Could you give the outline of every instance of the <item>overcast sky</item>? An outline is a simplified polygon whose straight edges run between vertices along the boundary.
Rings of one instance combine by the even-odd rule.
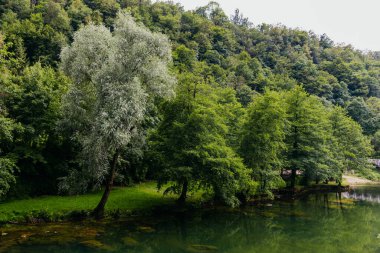
[[[380,0],[217,0],[228,16],[232,15],[236,7],[240,9],[244,16],[249,18],[255,25],[262,23],[276,24],[280,23],[290,27],[297,27],[308,30],[313,30],[316,34],[321,34],[325,33],[336,42],[350,44],[359,49],[364,50],[373,50],[380,51]],[[206,0],[173,0],[182,4],[187,9],[193,9],[196,7],[205,5],[210,1]]]

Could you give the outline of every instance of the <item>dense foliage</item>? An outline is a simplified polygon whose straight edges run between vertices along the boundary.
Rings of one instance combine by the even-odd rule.
[[[211,190],[214,194],[216,199],[233,206],[239,203],[235,196],[239,192],[249,189],[248,172],[242,160],[236,153],[229,143],[229,139],[233,136],[233,126],[230,122],[234,112],[241,109],[231,89],[212,88],[204,84],[193,85],[187,81],[181,80],[185,86],[180,86],[175,100],[163,104],[163,118],[157,130],[152,136],[151,148],[157,157],[159,186],[174,180],[175,184],[166,189],[180,194],[180,201],[185,201],[188,189],[198,189]]]
[[[219,201],[233,205],[257,191],[271,195],[272,191],[286,185],[293,186],[297,183],[324,182],[330,180],[342,181],[342,173],[351,170],[376,179],[376,174],[368,163],[368,157],[380,156],[380,54],[376,52],[362,52],[349,45],[337,45],[327,36],[279,25],[253,24],[238,11],[229,18],[215,1],[192,11],[186,11],[177,3],[136,0],[0,0],[0,196],[19,197],[26,195],[57,194],[59,181],[62,190],[72,193],[82,192],[104,184],[109,177],[112,164],[119,168],[114,176],[117,184],[126,184],[132,180],[157,179],[159,186],[181,195],[180,199],[185,200],[188,191],[201,189]],[[177,77],[176,97],[170,99],[162,98],[169,94],[174,81],[171,75]]]

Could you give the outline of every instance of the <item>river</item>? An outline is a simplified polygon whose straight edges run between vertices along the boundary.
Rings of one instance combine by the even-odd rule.
[[[319,253],[380,252],[380,186],[369,186],[356,188],[347,193],[337,194],[313,194],[301,200],[287,201],[278,201],[237,210],[218,210],[196,211],[184,214],[170,215],[163,214],[157,217],[141,218],[132,218],[115,221],[91,222],[92,221],[21,226],[9,226],[1,229],[0,242],[0,252],[15,253],[39,253],[43,252],[56,253],[114,252],[145,253],[188,253],[214,252],[237,253],[285,253],[312,252]]]

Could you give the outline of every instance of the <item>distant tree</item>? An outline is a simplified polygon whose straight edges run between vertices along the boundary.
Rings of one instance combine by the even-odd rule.
[[[369,169],[371,166],[368,161],[368,159],[372,154],[373,150],[368,137],[363,135],[361,126],[351,118],[347,116],[347,114],[342,107],[334,107],[329,114],[329,119],[332,125],[333,135],[336,141],[334,158],[341,161],[342,167],[340,168],[335,168],[338,174],[336,178],[341,182],[341,177],[343,173],[349,170],[353,170],[358,172]]]
[[[234,14],[235,15],[231,16],[231,21],[236,25],[237,25],[249,28],[250,27],[252,26],[252,22],[250,22],[248,18],[244,17],[242,13],[241,13],[239,9],[236,9]]]
[[[42,14],[44,22],[44,24],[48,24],[55,30],[62,33],[67,34],[71,31],[70,20],[70,19],[67,13],[64,8],[60,4],[53,1],[49,1],[44,3],[43,3],[37,7]]]
[[[71,25],[74,30],[78,30],[81,24],[85,24],[91,20],[91,17],[92,11],[88,6],[84,4],[83,0],[73,0],[70,5],[67,12],[69,16],[71,19]]]
[[[119,158],[132,142],[138,138],[141,132],[141,124],[147,109],[147,104],[156,96],[162,97],[172,94],[174,81],[168,71],[168,65],[171,61],[171,53],[169,41],[164,35],[150,32],[147,28],[137,24],[128,14],[119,13],[115,22],[115,26],[113,34],[104,26],[87,25],[75,34],[72,46],[64,48],[61,55],[62,61],[62,68],[73,80],[73,84],[65,99],[63,108],[64,116],[62,124],[72,130],[74,135],[82,146],[81,158],[83,170],[79,172],[73,172],[67,177],[66,183],[73,183],[77,186],[87,187],[92,181],[97,185],[105,184],[105,190],[101,200],[94,211],[95,217],[104,217],[104,209],[112,187],[114,178],[120,162]]]
[[[373,136],[371,140],[371,144],[373,145],[374,149],[374,154],[375,158],[380,158],[380,131],[377,131]]]
[[[0,2],[0,18],[4,13],[8,12],[12,12],[16,13],[19,18],[26,18],[30,12],[31,11],[30,6],[30,0],[3,0],[1,1]]]
[[[120,8],[120,4],[115,0],[85,0],[85,2],[92,10],[97,11],[100,13],[104,21],[106,26],[110,27],[114,23],[114,19]]]
[[[319,42],[321,46],[321,47],[326,48],[330,48],[334,46],[334,42],[327,36],[329,35],[324,34],[320,36],[320,40]]]
[[[12,146],[14,141],[14,136],[16,132],[21,132],[22,128],[20,124],[18,124],[11,119],[7,117],[4,105],[0,104],[0,199],[6,195],[11,187],[12,184],[16,183],[16,178],[15,173],[17,168],[16,164],[18,157],[9,150],[9,146]]]
[[[18,133],[14,138],[18,141],[13,141],[8,144],[7,152],[12,154],[17,157],[16,162],[19,169],[17,173],[18,179],[17,187],[26,194],[34,195],[39,194],[46,194],[56,192],[57,185],[55,179],[61,175],[65,163],[64,159],[65,155],[70,153],[68,148],[62,148],[62,136],[56,131],[56,127],[61,115],[60,107],[62,94],[66,93],[69,81],[66,76],[50,67],[42,67],[40,63],[36,63],[35,65],[25,68],[20,76],[12,76],[5,86],[7,91],[3,101],[8,109],[7,112],[8,116],[20,125],[23,129],[22,133]]]
[[[374,111],[370,109],[370,108],[362,97],[357,97],[353,99],[352,99],[348,105],[347,107],[347,111],[350,116],[357,122],[360,124],[363,129],[364,133],[368,135],[370,134],[374,134],[379,128],[380,130],[380,114],[377,114],[375,110]]]
[[[38,61],[44,64],[56,67],[59,60],[59,53],[62,47],[66,42],[66,36],[60,32],[55,30],[49,25],[44,23],[44,19],[42,13],[35,13],[31,15],[30,19],[20,20],[13,18],[15,17],[9,16],[3,20],[2,29],[7,41],[12,44],[12,48],[9,49],[18,54],[21,52],[26,54],[26,58],[32,65]]]
[[[196,57],[196,53],[192,50],[183,45],[179,45],[173,52],[173,57],[174,63],[179,71],[192,71],[197,60]]]

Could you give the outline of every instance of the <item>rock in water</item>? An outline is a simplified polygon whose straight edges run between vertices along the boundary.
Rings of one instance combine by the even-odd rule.
[[[82,241],[81,244],[85,246],[90,248],[103,250],[107,251],[111,251],[114,250],[113,247],[110,246],[102,243],[102,242],[95,240],[89,240],[85,241]]]
[[[139,229],[138,230],[142,232],[150,233],[155,232],[155,229],[151,227],[145,226],[141,226],[137,228]]]
[[[217,251],[219,249],[215,246],[211,245],[203,245],[193,244],[195,245],[190,245],[187,249],[188,252],[198,253],[202,253],[213,252]]]
[[[136,246],[138,245],[138,241],[137,241],[134,239],[130,237],[124,237],[122,240],[124,244],[125,245],[131,247]]]

